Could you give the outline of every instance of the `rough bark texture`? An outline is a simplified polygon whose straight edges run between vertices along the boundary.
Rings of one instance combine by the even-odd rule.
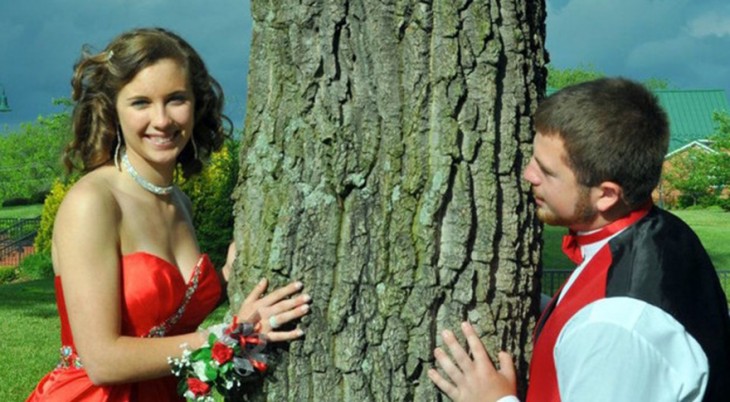
[[[254,31],[251,55],[247,117],[241,155],[241,176],[236,192],[236,240],[239,250],[234,280],[230,284],[234,307],[260,277],[268,277],[276,286],[300,278],[313,298],[312,312],[300,325],[307,331],[305,339],[272,349],[276,361],[268,378],[253,391],[251,399],[274,401],[431,401],[442,398],[425,374],[433,364],[432,349],[441,342],[438,333],[467,319],[476,325],[491,354],[502,348],[514,353],[524,389],[538,302],[539,229],[529,197],[529,187],[520,177],[531,151],[532,113],[545,84],[544,1],[520,0],[463,1],[367,0],[252,0]]]

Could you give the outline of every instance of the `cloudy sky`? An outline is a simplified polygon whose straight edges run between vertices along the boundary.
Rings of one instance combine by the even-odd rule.
[[[51,99],[70,96],[69,82],[73,65],[84,43],[100,49],[118,33],[134,27],[156,25],[176,31],[189,41],[202,55],[212,73],[222,84],[229,102],[227,110],[237,128],[241,127],[245,104],[247,65],[251,27],[249,0],[25,0],[0,0],[0,84],[5,90],[13,112],[0,114],[0,132],[4,127],[15,128],[20,122],[36,120],[37,116],[59,111]],[[559,68],[590,66],[609,75],[620,75],[639,80],[650,78],[666,79],[675,89],[725,89],[730,95],[730,3],[726,0],[548,0],[547,43],[552,65]]]
[[[0,0],[0,84],[4,87],[12,112],[0,114],[0,132],[6,124],[12,129],[20,122],[36,120],[37,116],[62,110],[51,103],[53,98],[70,97],[70,80],[75,62],[79,57],[82,46],[87,44],[100,51],[118,34],[134,27],[159,26],[173,30],[187,40],[202,56],[212,74],[223,86],[228,105],[227,111],[237,128],[242,127],[243,110],[245,106],[246,80],[251,21],[248,0]]]

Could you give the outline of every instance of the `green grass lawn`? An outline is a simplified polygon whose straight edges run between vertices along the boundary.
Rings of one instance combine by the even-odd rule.
[[[726,212],[719,208],[714,207],[706,209],[670,211],[690,225],[697,234],[707,251],[717,269],[730,270],[730,212]]]
[[[23,401],[42,377],[54,367],[58,360],[58,348],[60,344],[60,325],[58,320],[52,278],[18,283],[0,285],[0,357],[0,376],[7,380],[13,377],[12,381],[3,381],[3,385],[0,389],[0,401]]]
[[[30,205],[7,207],[0,208],[0,218],[34,218],[40,216],[43,208],[43,204],[33,204],[35,205]]]

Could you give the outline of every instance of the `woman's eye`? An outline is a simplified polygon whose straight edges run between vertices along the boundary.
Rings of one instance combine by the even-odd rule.
[[[148,104],[148,101],[144,100],[135,100],[130,104],[134,107],[139,108],[144,106]]]
[[[177,105],[184,104],[186,101],[187,103],[187,97],[183,96],[176,96],[170,99],[170,103]]]

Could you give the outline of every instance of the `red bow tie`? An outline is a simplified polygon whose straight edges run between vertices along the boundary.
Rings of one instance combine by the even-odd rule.
[[[578,266],[583,260],[583,256],[581,246],[591,244],[599,241],[611,236],[636,222],[647,214],[653,205],[651,202],[633,211],[627,215],[605,226],[597,231],[586,234],[579,234],[571,230],[568,234],[563,237],[562,248],[565,255]]]
[[[563,236],[562,245],[562,250],[565,255],[578,266],[581,263],[583,259],[582,251],[575,232],[570,231],[569,234]]]

